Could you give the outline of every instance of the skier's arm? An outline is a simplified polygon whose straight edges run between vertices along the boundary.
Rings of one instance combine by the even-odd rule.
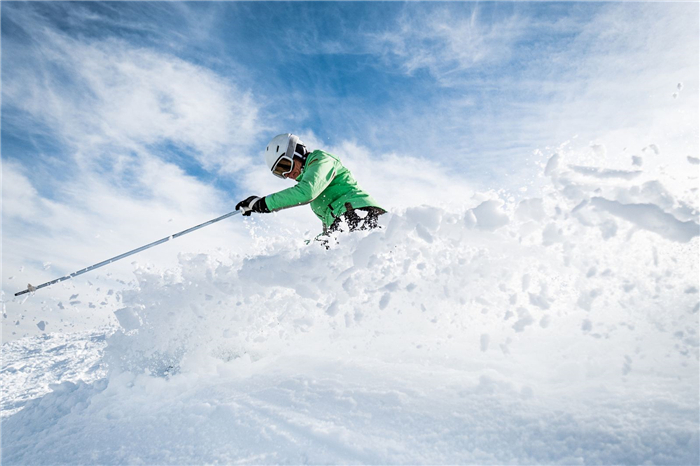
[[[336,173],[335,161],[332,157],[320,157],[310,160],[299,182],[294,186],[284,190],[269,195],[265,197],[266,204],[270,211],[274,211],[286,208],[310,203],[312,201],[326,189],[333,179]]]

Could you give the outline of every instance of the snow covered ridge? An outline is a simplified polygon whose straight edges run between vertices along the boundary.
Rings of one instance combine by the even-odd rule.
[[[474,199],[470,209],[454,212],[423,205],[385,216],[382,230],[342,236],[330,250],[283,235],[259,237],[257,250],[247,255],[182,255],[176,270],[137,269],[135,287],[120,294],[123,307],[115,313],[122,327],[107,338],[102,361],[110,373],[97,381],[67,382],[3,420],[2,460],[8,464],[349,463],[433,463],[698,464],[698,451],[698,212],[696,196],[672,194],[662,183],[631,170],[591,168],[554,155],[544,169],[550,181],[537,196],[515,201],[488,194]],[[30,343],[23,339],[23,346],[4,348],[30,356]]]

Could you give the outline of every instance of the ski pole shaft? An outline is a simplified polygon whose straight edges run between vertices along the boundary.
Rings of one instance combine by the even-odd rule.
[[[14,294],[17,296],[43,288],[54,284],[74,277],[119,260],[158,245],[179,237],[197,230],[204,227],[240,213],[241,212],[237,210],[228,213],[219,217],[203,223],[182,231],[161,239],[140,247],[119,255],[64,276],[42,284],[35,287],[30,285],[24,290]]]

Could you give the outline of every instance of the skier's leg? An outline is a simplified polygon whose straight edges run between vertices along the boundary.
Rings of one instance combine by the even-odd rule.
[[[356,210],[363,211],[363,217],[361,220],[361,226],[357,229],[364,230],[369,230],[374,229],[379,227],[378,222],[378,217],[387,212],[382,209],[375,207],[363,207]]]
[[[345,212],[341,217],[343,217],[348,226],[348,230],[352,232],[362,228],[363,219],[359,216],[354,209],[352,209]]]

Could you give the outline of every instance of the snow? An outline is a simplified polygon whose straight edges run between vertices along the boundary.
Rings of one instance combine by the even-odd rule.
[[[2,347],[2,462],[9,464],[300,464],[305,463],[422,464],[699,464],[698,425],[698,248],[700,244],[697,196],[688,196],[645,171],[597,165],[559,149],[542,162],[542,188],[530,187],[518,196],[487,192],[466,201],[461,211],[422,205],[384,215],[381,230],[340,235],[328,250],[290,231],[257,237],[253,251],[180,255],[177,269],[164,270],[136,265],[133,285],[101,292],[119,297],[114,313],[120,327],[72,333],[53,333],[7,342]],[[601,144],[595,157],[611,156]]]
[[[638,170],[633,171],[625,170],[614,170],[595,167],[579,166],[571,165],[570,168],[575,172],[598,178],[615,178],[632,179],[637,177],[643,173],[642,171]]]
[[[106,373],[102,363],[102,352],[105,345],[105,329],[71,334],[63,334],[53,333],[4,343],[2,349],[2,367],[0,375],[2,381],[3,393],[0,412],[5,419],[24,407],[27,402],[50,393],[63,382],[81,380],[88,383],[105,377]]]
[[[544,172],[545,176],[549,176],[557,169],[559,164],[560,158],[559,154],[555,153],[549,159],[546,165]]]
[[[591,204],[616,216],[625,219],[641,228],[654,232],[673,241],[684,242],[688,242],[699,235],[698,223],[691,221],[683,222],[677,219],[672,215],[664,211],[658,206],[654,204],[624,204],[598,197],[591,198]]]
[[[655,155],[659,155],[660,154],[660,150],[656,144],[650,144],[642,149],[642,151],[651,150]]]
[[[521,220],[529,220],[542,221],[546,216],[544,209],[543,199],[538,198],[524,199],[519,203],[515,213],[517,218]]]
[[[494,231],[508,224],[510,220],[507,214],[502,211],[503,201],[499,200],[489,200],[481,203],[472,211],[476,220],[476,227],[488,231]]]
[[[117,318],[120,325],[122,329],[126,331],[135,330],[141,326],[141,322],[138,316],[139,314],[130,308],[121,308],[114,312],[115,317]]]
[[[203,375],[194,380],[176,376],[168,381],[128,374],[91,384],[65,382],[53,394],[25,411],[25,416],[44,430],[25,432],[16,450],[50,458],[52,463],[111,464],[189,464],[194,457],[206,462],[267,464],[374,463],[541,463],[555,459],[563,463],[626,464],[692,462],[693,427],[683,422],[658,435],[661,420],[644,405],[632,403],[605,405],[616,396],[605,394],[592,404],[565,410],[541,399],[530,386],[515,387],[495,371],[466,381],[459,370],[405,363],[412,376],[385,377],[385,371],[394,369],[372,360],[355,361],[306,359],[303,374],[297,371],[298,363],[291,358],[282,358],[261,371],[242,359],[225,374]],[[35,452],[56,444],[42,442],[40,449],[29,440],[32,436],[68,442],[53,452]],[[22,457],[11,454],[5,458],[13,464]],[[70,434],[76,431],[91,433],[81,438]]]

